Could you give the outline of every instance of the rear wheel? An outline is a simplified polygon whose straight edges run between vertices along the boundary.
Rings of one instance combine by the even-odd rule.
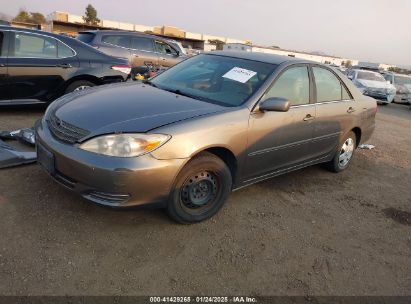
[[[88,88],[91,87],[95,86],[95,83],[85,80],[78,80],[80,81],[75,81],[68,86],[65,92],[66,94],[69,93],[76,91],[80,91]]]
[[[343,139],[340,144],[339,148],[334,157],[327,165],[330,170],[334,172],[340,172],[346,169],[349,165],[353,157],[356,146],[356,136],[354,132],[350,131]]]
[[[230,170],[222,160],[211,153],[203,152],[186,164],[179,174],[169,200],[167,210],[170,217],[180,223],[188,224],[203,221],[213,216],[221,209],[231,192],[232,186],[232,179]]]

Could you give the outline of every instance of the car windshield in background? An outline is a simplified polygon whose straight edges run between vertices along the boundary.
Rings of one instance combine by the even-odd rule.
[[[375,81],[385,82],[386,81],[383,76],[382,76],[379,74],[371,72],[365,71],[359,71],[358,74],[357,78],[360,79]]]
[[[397,76],[395,76],[395,83],[401,85],[411,85],[411,77]]]
[[[94,39],[95,34],[91,33],[80,33],[77,37],[77,39],[83,42],[88,44],[89,43]]]
[[[244,103],[262,84],[275,69],[276,65],[260,62],[230,57],[206,54],[188,59],[164,72],[151,81],[152,84],[161,89],[184,95],[201,100],[227,106],[238,106]]]

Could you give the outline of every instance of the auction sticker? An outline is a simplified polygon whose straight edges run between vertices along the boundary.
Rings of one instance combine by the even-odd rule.
[[[234,67],[222,76],[222,77],[226,78],[239,82],[243,83],[247,82],[250,78],[257,74],[257,72],[237,67]]]

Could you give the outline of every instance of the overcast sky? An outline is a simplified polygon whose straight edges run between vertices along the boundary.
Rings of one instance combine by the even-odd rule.
[[[320,51],[333,55],[367,61],[411,65],[411,0],[243,0],[124,0],[118,1],[93,0],[0,0],[0,12],[15,16],[20,7],[32,11],[38,11],[46,15],[54,11],[63,11],[82,16],[86,6],[89,2],[97,9],[99,18],[147,25],[172,25],[188,31],[242,39],[252,40],[254,44],[267,45],[275,45],[285,48],[306,51]]]

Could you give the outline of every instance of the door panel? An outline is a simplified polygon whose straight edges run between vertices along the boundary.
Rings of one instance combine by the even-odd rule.
[[[317,158],[329,156],[334,153],[339,143],[339,139],[343,134],[343,130],[350,130],[349,128],[354,125],[356,118],[356,112],[350,112],[349,108],[355,109],[355,105],[353,100],[344,100],[344,101],[325,103],[321,103],[316,105],[317,118],[315,123],[313,145],[312,151]]]
[[[317,118],[315,122],[313,143],[312,148],[312,152],[317,158],[330,156],[334,154],[343,133],[352,128],[356,119],[356,115],[359,111],[347,90],[338,77],[331,71],[323,67],[313,66],[312,68],[314,81],[316,89],[316,106]]]
[[[131,54],[132,66],[134,67],[157,66],[159,65],[158,58],[158,54],[155,52],[153,39],[148,38],[144,37],[132,37],[131,40],[131,51],[130,49]]]
[[[20,101],[26,100],[46,102],[52,100],[58,95],[63,93],[65,82],[74,75],[79,65],[77,58],[72,50],[52,37],[34,34],[16,32],[11,34],[8,62],[9,88],[11,100]],[[65,58],[58,58],[60,53],[60,48],[62,56],[73,56]]]
[[[3,100],[7,100],[11,97],[9,95],[8,84],[8,80],[7,53],[7,37],[6,32],[1,32],[0,30],[0,101]]]
[[[155,42],[156,46],[156,51],[158,52],[159,56],[159,64],[165,67],[170,67],[178,63],[180,60],[178,53],[175,49],[168,44],[162,41],[157,41]]]
[[[259,112],[252,114],[250,118],[249,141],[247,152],[246,168],[243,176],[247,179],[254,178],[268,173],[297,165],[308,161],[311,157],[309,149],[314,132],[314,123],[315,119],[306,119],[308,115],[315,118],[315,105],[304,105],[290,108],[289,112]]]
[[[287,112],[278,112],[270,111],[262,112],[257,110],[251,114],[250,118],[246,167],[245,171],[243,174],[246,179],[258,178],[260,176],[302,164],[310,160],[312,157],[310,153],[310,147],[314,131],[314,125],[316,114],[316,108],[314,104],[310,104],[311,97],[309,72],[308,66],[303,64],[289,67],[284,70],[274,81],[272,86],[261,99],[263,101],[269,98],[284,98],[288,100],[292,106]]]

